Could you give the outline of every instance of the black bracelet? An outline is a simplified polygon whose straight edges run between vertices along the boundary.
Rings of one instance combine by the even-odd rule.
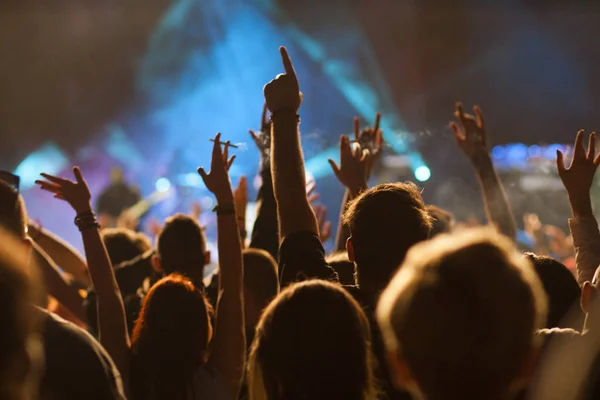
[[[271,122],[276,118],[286,114],[288,115],[291,114],[295,116],[297,122],[300,122],[300,115],[295,111],[291,109],[283,109],[272,112],[271,111],[270,118]]]
[[[81,231],[89,229],[96,229],[100,227],[100,225],[97,220],[94,212],[90,211],[86,212],[76,215],[74,222],[78,229]]]
[[[218,204],[214,207],[212,211],[216,213],[218,216],[231,215],[235,215],[235,204],[233,203],[227,203],[223,204]]]

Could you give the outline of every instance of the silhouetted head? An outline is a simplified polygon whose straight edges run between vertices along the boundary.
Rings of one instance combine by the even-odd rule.
[[[569,324],[565,319],[571,310],[577,312],[577,308],[581,295],[581,290],[575,278],[565,265],[550,257],[546,256],[539,256],[528,252],[525,256],[531,261],[547,295],[548,299],[548,313],[545,328],[573,328],[581,331],[581,326],[574,326]],[[567,318],[570,320],[577,318]]]
[[[212,309],[202,292],[186,277],[174,274],[161,279],[152,287],[146,296],[132,335],[132,362],[131,377],[132,391],[136,400],[146,398],[150,392],[158,398],[187,398],[177,396],[187,390],[192,375],[196,368],[206,361],[209,343],[212,336],[212,329],[210,320]]]
[[[40,338],[40,326],[39,315],[35,311],[34,305],[41,299],[41,287],[34,269],[29,266],[29,250],[23,243],[23,239],[15,237],[3,229],[0,229],[0,378],[0,399],[25,399],[36,398],[43,361],[43,353]]]
[[[155,261],[160,270],[166,275],[173,273],[181,274],[190,277],[197,285],[203,279],[204,269],[205,265],[210,261],[210,253],[206,251],[206,241],[204,233],[202,229],[196,221],[192,218],[183,214],[178,214],[167,219],[157,239],[157,257]]]
[[[449,212],[441,208],[434,205],[428,205],[427,210],[431,218],[432,224],[430,235],[431,238],[441,233],[447,233],[451,232],[454,226],[455,221],[453,215]]]
[[[531,372],[539,344],[534,334],[546,321],[546,296],[530,262],[515,250],[514,244],[491,229],[480,228],[452,234],[443,234],[410,250],[403,265],[381,296],[377,310],[377,317],[382,333],[393,378],[397,386],[406,388],[428,400],[449,399],[508,399],[512,390],[522,389]]]
[[[16,237],[24,239],[27,237],[27,228],[28,220],[25,205],[22,197],[16,190],[4,182],[0,180],[0,226],[3,226],[6,231]]]
[[[372,292],[378,292],[385,287],[396,269],[402,262],[408,249],[415,244],[428,238],[430,233],[431,225],[430,217],[417,186],[412,183],[396,183],[392,184],[382,184],[364,192],[350,203],[344,215],[344,223],[349,227],[351,234],[347,244],[349,259],[357,264],[357,279],[360,286]]]
[[[263,311],[274,297],[275,298],[279,292],[278,265],[267,251],[251,248],[243,250],[244,280],[244,310],[246,323],[245,326],[248,331],[253,330],[258,322]]]
[[[369,324],[364,313],[356,301],[338,285],[318,280],[314,280],[290,285],[267,307],[257,327],[250,354],[248,374],[250,400],[295,400],[300,399],[323,400],[330,399],[363,400],[375,398],[376,390],[372,371]]]
[[[124,262],[129,261],[143,254],[152,248],[151,240],[143,233],[137,232],[123,228],[108,228],[101,231],[101,235],[109,255],[112,265],[116,267],[118,265]]]

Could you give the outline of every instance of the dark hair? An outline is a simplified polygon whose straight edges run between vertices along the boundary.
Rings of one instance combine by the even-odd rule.
[[[432,225],[430,233],[430,237],[433,237],[441,233],[446,233],[451,232],[454,224],[454,219],[453,215],[449,212],[441,208],[434,205],[428,205],[427,210],[430,216],[432,221]]]
[[[0,225],[10,233],[20,238],[25,238],[27,235],[27,215],[23,199],[17,191],[6,183],[0,180]]]
[[[40,378],[31,373],[42,366],[37,364],[41,357],[41,343],[39,342],[40,324],[39,314],[35,310],[34,306],[42,297],[41,287],[35,269],[28,265],[28,256],[21,239],[0,228],[0,327],[0,393],[0,399],[14,399],[29,398],[37,392],[37,382],[32,382],[32,378]]]
[[[353,262],[349,261],[347,251],[340,251],[331,254],[326,257],[327,262],[335,271],[338,275],[339,281],[342,285],[351,286],[356,286],[356,276],[355,266]]]
[[[531,261],[548,297],[549,305],[546,328],[576,328],[581,329],[581,326],[572,326],[568,325],[568,321],[564,320],[571,310],[578,312],[579,310],[578,306],[581,294],[581,290],[574,276],[565,265],[550,257],[536,255],[532,253],[526,253],[525,256]]]
[[[497,399],[506,397],[539,342],[534,333],[543,326],[546,316],[546,296],[531,264],[516,251],[514,244],[491,228],[468,229],[458,233],[441,235],[410,250],[403,265],[381,296],[377,310],[377,319],[382,332],[388,353],[403,360],[407,365],[423,397],[430,400],[447,399]]]
[[[307,399],[316,400],[335,399],[362,400],[375,398],[377,390],[373,379],[370,328],[366,316],[356,301],[339,285],[319,280],[313,280],[290,285],[267,307],[257,327],[249,358],[248,377],[250,399],[285,400]]]
[[[193,279],[202,279],[205,265],[206,243],[204,232],[197,222],[192,218],[183,214],[177,214],[167,219],[163,228],[157,238],[157,253],[160,259],[162,268],[165,274],[177,273],[185,275]]]
[[[278,265],[270,254],[264,250],[252,248],[248,248],[243,251],[244,279],[245,296],[252,296],[255,302],[263,308],[279,293]]]
[[[373,287],[383,287],[388,283],[393,273],[403,260],[407,251],[415,244],[428,238],[431,227],[430,216],[422,199],[419,188],[414,183],[405,183],[382,184],[362,193],[350,203],[343,217],[343,221],[350,229],[355,261],[357,266],[357,276],[359,284],[367,284]]]
[[[101,234],[112,264],[114,266],[133,259],[141,255],[151,249],[152,245],[150,240],[145,234],[136,232],[125,228],[109,228],[101,230]]]
[[[207,360],[208,347],[212,334],[211,320],[212,308],[201,291],[197,289],[189,279],[181,275],[172,274],[158,281],[150,290],[146,296],[132,335],[132,351],[131,388],[134,399],[146,399],[151,392],[155,399],[186,398],[186,393],[191,384],[193,372]]]

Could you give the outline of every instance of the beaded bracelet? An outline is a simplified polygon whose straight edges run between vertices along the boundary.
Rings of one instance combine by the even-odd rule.
[[[300,116],[296,111],[289,109],[284,109],[273,112],[271,112],[270,117],[271,122],[276,118],[277,118],[285,114],[292,114],[296,117],[296,121],[300,123]]]
[[[212,211],[216,213],[218,216],[231,215],[235,215],[235,204],[231,203],[227,203],[223,204],[218,204],[214,207]]]
[[[86,212],[76,215],[74,222],[78,229],[81,231],[89,229],[95,229],[101,227],[97,220],[94,212],[90,211]]]

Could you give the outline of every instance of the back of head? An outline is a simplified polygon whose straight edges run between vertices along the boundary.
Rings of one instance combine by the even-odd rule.
[[[377,316],[388,353],[407,366],[419,391],[427,400],[448,399],[502,399],[508,395],[512,384],[519,378],[535,349],[534,332],[543,326],[546,316],[546,301],[543,289],[530,263],[516,251],[512,243],[491,229],[482,228],[469,230],[451,235],[441,235],[412,249],[399,271],[381,296],[377,312]]]
[[[260,310],[264,309],[272,299],[276,297],[279,292],[278,266],[274,259],[268,252],[259,249],[249,248],[243,251],[244,281],[245,296],[251,296]]]
[[[13,235],[19,238],[25,238],[26,234],[27,216],[25,206],[22,198],[18,192],[0,179],[0,226]]]
[[[430,218],[417,185],[406,183],[382,184],[364,192],[350,203],[344,215],[344,222],[350,229],[355,262],[357,266],[358,283],[376,288],[383,288],[389,281],[395,270],[404,258],[409,248],[415,244],[428,238],[431,226]]]
[[[434,205],[428,205],[427,209],[432,221],[432,225],[430,235],[431,238],[441,233],[448,233],[452,231],[454,223],[454,219],[453,215],[449,212],[441,208]]]
[[[157,241],[157,251],[161,264],[163,270],[166,274],[177,273],[185,275],[193,279],[202,279],[205,264],[206,242],[203,230],[195,220],[183,214],[178,214],[167,219],[162,230],[158,236]]]
[[[338,285],[317,280],[290,285],[266,309],[258,325],[250,354],[248,379],[250,399],[286,400],[305,399],[317,400],[334,399],[362,400],[374,398],[375,388],[372,375],[369,325],[365,314],[353,298]]]
[[[0,380],[0,399],[29,399],[37,390],[37,376],[41,354],[41,345],[39,341],[39,322],[33,306],[40,298],[40,288],[35,276],[28,265],[28,257],[22,243],[4,230],[0,230]]]
[[[150,290],[146,296],[132,336],[132,363],[131,382],[134,398],[147,398],[150,392],[158,398],[180,398],[176,394],[186,390],[193,371],[206,360],[208,346],[212,333],[210,318],[212,308],[201,291],[185,276],[172,274],[158,281]]]
[[[326,260],[332,269],[333,268],[338,275],[340,283],[343,285],[352,286],[356,285],[355,274],[355,266],[353,262],[349,261],[348,254],[346,251],[339,251],[331,254],[327,256]]]
[[[145,234],[122,228],[109,228],[102,230],[101,234],[113,266],[129,261],[141,255],[152,248],[150,239]]]
[[[548,299],[548,313],[545,328],[577,328],[581,329],[581,327],[571,326],[565,320],[570,311],[574,310],[578,311],[578,307],[581,294],[580,288],[575,278],[565,265],[550,257],[546,256],[539,256],[529,252],[525,257],[531,261],[547,295]]]

